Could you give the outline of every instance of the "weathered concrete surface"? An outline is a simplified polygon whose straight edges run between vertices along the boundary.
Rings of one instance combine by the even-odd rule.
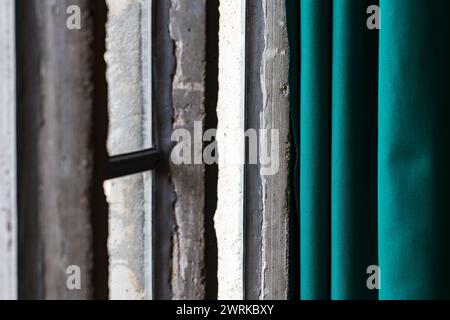
[[[149,2],[137,0],[107,0],[109,14],[107,28],[107,52],[105,56],[107,63],[107,77],[109,88],[108,102],[109,116],[108,151],[111,156],[144,149],[150,140],[145,136],[147,132],[151,132],[151,118],[147,120],[147,107],[144,103],[144,87],[152,84],[144,82],[142,64],[142,37],[150,37],[141,33],[142,21],[141,16]],[[151,287],[146,287],[147,273],[151,273],[146,262],[150,257],[146,254],[151,238],[146,237],[146,217],[151,217],[150,206],[146,206],[146,195],[151,187],[151,181],[145,178],[144,173],[105,182],[105,189],[109,205],[109,233],[108,248],[110,259],[110,299],[129,299],[133,300],[148,298],[151,294]]]
[[[16,2],[21,13],[18,57],[20,69],[19,76],[19,110],[27,110],[20,114],[21,179],[20,184],[21,210],[20,257],[22,297],[34,299],[90,299],[94,297],[94,253],[92,220],[93,216],[93,204],[94,152],[92,146],[94,110],[102,107],[96,99],[97,90],[94,83],[99,67],[95,62],[95,46],[96,34],[94,21],[95,9],[91,0],[27,0]],[[66,26],[66,10],[69,5],[79,5],[82,13],[82,30],[69,30]],[[81,290],[68,290],[66,269],[72,265],[80,266]]]
[[[13,299],[17,299],[17,225],[16,168],[16,114],[15,65],[15,21],[14,0],[5,0],[0,2],[0,151],[0,263],[0,300]]]
[[[218,245],[218,299],[242,299],[244,291],[243,286],[243,207],[244,185],[244,169],[243,160],[245,152],[243,140],[245,112],[245,65],[245,1],[238,0],[220,1],[219,62],[219,92],[217,113],[219,118],[217,136],[219,155],[218,200],[215,222]]]
[[[204,220],[204,164],[176,165],[171,162],[171,176],[176,195],[175,210],[175,222],[172,249],[172,259],[171,282],[173,299],[203,299],[205,295],[204,271],[205,265]],[[194,121],[204,122],[205,113],[204,102],[205,91],[204,87],[205,67],[206,17],[205,0],[172,0],[170,15],[170,33],[175,45],[176,68],[172,83],[173,121],[173,129],[187,129],[194,137]],[[201,141],[192,151],[193,159],[202,156]]]
[[[285,5],[285,0],[262,0],[264,10],[265,32],[264,30],[265,48],[263,53],[261,74],[263,90],[263,108],[261,114],[261,128],[266,129],[279,129],[279,154],[273,156],[279,156],[279,171],[274,175],[261,175],[263,191],[262,190],[263,208],[262,241],[262,262],[261,299],[279,300],[288,300],[289,278],[289,145],[289,130],[290,126],[289,109],[289,84],[288,80],[289,64],[289,52]],[[274,142],[270,140],[269,151]]]

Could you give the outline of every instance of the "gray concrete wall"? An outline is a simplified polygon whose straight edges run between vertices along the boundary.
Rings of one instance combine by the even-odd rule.
[[[11,299],[17,298],[17,229],[16,166],[16,114],[15,65],[15,21],[14,0],[5,0],[0,3],[0,124],[0,235],[0,300]]]

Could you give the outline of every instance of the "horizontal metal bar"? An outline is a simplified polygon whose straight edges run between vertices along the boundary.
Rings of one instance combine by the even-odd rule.
[[[131,153],[114,156],[108,158],[106,180],[117,178],[130,175],[152,170],[156,167],[161,157],[159,151],[155,149],[150,149]]]

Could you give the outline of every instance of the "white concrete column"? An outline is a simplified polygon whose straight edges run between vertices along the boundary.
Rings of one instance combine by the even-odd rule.
[[[14,0],[2,0],[0,3],[0,151],[0,263],[0,300],[11,299],[17,299],[17,268],[16,264],[17,256],[17,210],[16,187],[16,127],[15,52],[15,21]]]
[[[220,1],[219,62],[219,92],[217,113],[219,118],[217,136],[219,155],[218,200],[215,222],[218,246],[218,299],[243,299],[243,208],[244,186],[244,167],[243,163],[245,152],[244,144],[245,112],[245,13],[246,1],[238,0]]]

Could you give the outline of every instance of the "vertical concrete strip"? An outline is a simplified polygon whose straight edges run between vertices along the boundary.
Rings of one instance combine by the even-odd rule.
[[[11,299],[17,299],[17,259],[16,255],[17,245],[17,229],[16,168],[16,116],[15,63],[15,13],[13,0],[4,0],[0,2],[0,151],[0,263],[0,300]]]
[[[175,165],[171,161],[171,174],[176,196],[175,207],[175,222],[172,249],[172,263],[171,282],[173,299],[203,299],[205,295],[204,270],[205,266],[204,219],[204,166],[201,161],[194,163],[194,159],[202,159],[202,131],[205,115],[204,101],[205,97],[205,79],[206,7],[205,0],[172,0],[170,15],[170,34],[175,46],[176,68],[172,83],[173,119],[173,130],[182,129],[188,130],[191,135],[192,149],[192,164]]]
[[[246,1],[238,0],[220,1],[219,62],[219,71],[218,124],[217,136],[219,155],[218,202],[215,220],[215,226],[217,234],[218,248],[218,299],[242,299],[244,291],[243,286],[243,232],[244,160],[245,151],[243,138],[245,125],[245,15]]]
[[[19,61],[19,89],[20,105],[21,158],[21,238],[22,297],[44,299],[90,299],[94,297],[94,283],[93,206],[94,153],[93,146],[94,114],[97,108],[103,108],[102,101],[96,99],[98,92],[94,80],[98,78],[99,67],[95,62],[95,43],[97,34],[94,21],[95,11],[103,6],[88,0],[17,0],[21,11]],[[81,29],[70,30],[67,26],[67,9],[71,4],[81,8]],[[78,283],[79,274],[80,290],[70,286]],[[69,275],[74,275],[73,281],[68,280]]]
[[[268,150],[276,151],[271,155],[278,158],[279,167],[275,174],[267,174],[262,165],[262,186],[263,212],[262,235],[262,284],[261,299],[288,299],[289,251],[289,131],[290,126],[289,109],[289,92],[288,85],[289,55],[285,8],[285,0],[263,0],[265,28],[265,46],[262,63],[261,74],[263,97],[263,108],[261,112],[261,129],[274,129],[279,130],[279,141],[268,140]],[[273,148],[275,141],[279,146],[278,150]],[[261,141],[263,145],[267,141]]]

